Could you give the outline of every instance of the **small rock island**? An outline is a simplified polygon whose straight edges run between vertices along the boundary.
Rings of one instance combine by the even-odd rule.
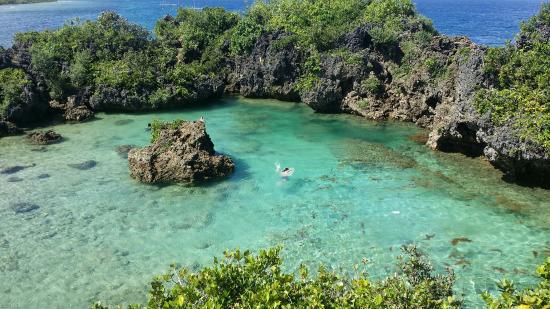
[[[234,171],[235,165],[231,158],[227,156],[216,154],[213,143],[206,131],[204,121],[189,121],[177,120],[173,122],[161,122],[157,121],[152,124],[152,145],[142,148],[133,148],[128,154],[128,158],[131,176],[138,181],[151,184],[164,183],[180,183],[194,185],[226,177]]]

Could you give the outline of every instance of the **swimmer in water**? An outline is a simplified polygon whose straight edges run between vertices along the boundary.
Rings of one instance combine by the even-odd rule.
[[[285,168],[281,170],[281,167],[279,163],[277,163],[275,164],[276,168],[276,172],[279,173],[280,176],[286,179],[294,173],[294,169],[293,168],[285,167]]]

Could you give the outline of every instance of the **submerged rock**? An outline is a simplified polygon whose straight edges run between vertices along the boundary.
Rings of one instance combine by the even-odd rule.
[[[17,214],[19,214],[28,213],[39,209],[41,207],[35,204],[23,202],[24,203],[17,203],[12,205],[11,207],[13,211]]]
[[[200,121],[189,122],[185,121],[175,126],[166,124],[160,130],[156,139],[151,146],[143,148],[137,148],[130,150],[128,157],[130,169],[130,173],[133,178],[145,183],[179,183],[194,184],[222,178],[228,176],[234,171],[235,165],[229,157],[215,154],[214,145],[206,131],[204,122]]]
[[[121,126],[129,124],[135,121],[131,119],[119,119],[121,120],[117,120],[113,123],[117,126]]]
[[[47,145],[60,142],[62,140],[62,136],[51,130],[47,130],[49,131],[38,132],[34,132],[27,134],[27,139],[30,143],[42,145]]]
[[[138,147],[134,145],[121,145],[116,148],[116,152],[118,153],[120,157],[126,159],[128,158],[128,154],[132,149]]]
[[[81,163],[72,164],[68,164],[69,167],[80,170],[88,170],[94,168],[97,164],[97,162],[93,160],[89,160]]]
[[[472,240],[466,237],[461,236],[463,237],[458,237],[451,240],[451,244],[454,246],[458,245],[459,243],[464,242],[468,243],[472,242]]]
[[[10,175],[13,174],[17,173],[27,168],[33,167],[36,165],[34,164],[27,166],[14,166],[10,167],[0,170],[0,174]]]

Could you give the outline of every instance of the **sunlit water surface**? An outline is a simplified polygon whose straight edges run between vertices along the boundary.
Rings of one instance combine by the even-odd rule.
[[[66,137],[62,143],[45,147],[28,145],[21,136],[0,139],[0,169],[18,165],[31,167],[11,175],[0,176],[0,308],[84,308],[99,299],[110,304],[145,301],[147,286],[153,275],[161,273],[174,261],[194,269],[210,264],[212,257],[229,248],[247,248],[255,250],[280,244],[284,246],[285,267],[292,272],[301,262],[313,267],[323,263],[347,273],[366,256],[370,262],[369,271],[374,278],[394,272],[395,258],[402,244],[416,243],[432,257],[439,270],[448,265],[457,272],[456,292],[465,298],[469,307],[480,303],[479,293],[485,289],[494,289],[494,280],[507,276],[523,283],[532,282],[534,266],[550,254],[550,195],[548,191],[518,187],[499,180],[502,175],[480,159],[472,159],[459,155],[434,152],[410,139],[422,131],[409,124],[369,121],[351,116],[315,114],[303,105],[266,100],[226,99],[219,103],[200,109],[152,114],[100,114],[97,121],[73,125],[66,124],[50,127]],[[230,155],[237,163],[236,173],[225,181],[199,188],[189,188],[178,185],[159,187],[140,184],[130,178],[126,161],[116,150],[119,145],[130,144],[143,146],[148,144],[149,133],[144,130],[152,119],[196,119],[203,115],[217,151]],[[288,181],[279,178],[274,169],[275,161],[297,170]],[[78,170],[67,165],[95,160],[98,165],[88,170]],[[35,204],[41,208],[19,213],[14,210],[17,203]],[[452,239],[464,237],[471,241],[452,245]]]

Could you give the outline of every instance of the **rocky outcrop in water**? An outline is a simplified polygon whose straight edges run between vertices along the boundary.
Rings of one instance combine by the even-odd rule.
[[[85,170],[89,170],[97,166],[98,163],[96,161],[92,160],[88,160],[80,163],[76,163],[68,164],[68,166],[74,169],[85,171]]]
[[[14,124],[12,122],[4,121],[0,120],[0,138],[6,136],[17,135],[23,133],[23,130],[19,128]]]
[[[530,143],[522,141],[518,138],[518,129],[509,122],[507,124],[496,129],[492,126],[479,131],[480,138],[487,144],[483,151],[485,156],[493,165],[506,172],[505,176],[505,180],[528,186],[540,186],[546,188],[550,188],[550,155],[540,146]]]
[[[72,122],[82,122],[87,121],[94,118],[94,112],[87,106],[78,100],[77,96],[73,96],[69,96],[66,103],[61,103],[57,100],[53,100],[49,102],[49,106],[54,110],[62,114],[64,120]]]
[[[30,143],[34,144],[43,145],[48,145],[60,142],[62,140],[62,136],[51,130],[47,130],[49,131],[34,132],[27,134],[27,139]]]
[[[176,126],[166,125],[159,131],[156,139],[150,146],[143,148],[133,148],[128,155],[131,176],[136,180],[146,183],[174,183],[197,184],[226,177],[234,171],[235,165],[229,157],[217,154],[214,149],[214,145],[206,131],[204,122],[200,121],[182,122]]]

